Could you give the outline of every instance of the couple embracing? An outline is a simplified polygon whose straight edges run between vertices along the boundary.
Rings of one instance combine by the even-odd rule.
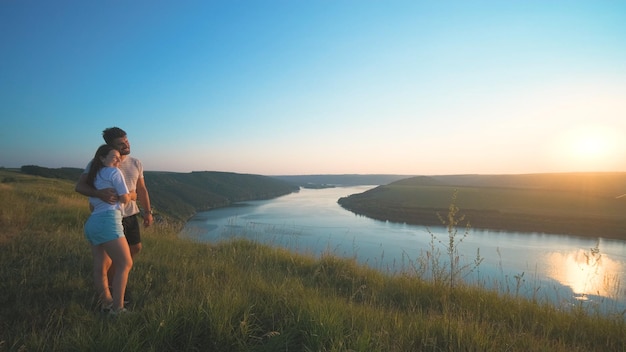
[[[102,136],[106,143],[98,148],[93,159],[89,163],[76,185],[75,190],[79,193],[89,197],[89,201],[92,212],[85,225],[85,235],[91,246],[94,262],[94,279],[102,311],[115,315],[128,311],[124,306],[128,276],[133,264],[133,259],[142,249],[138,216],[141,212],[145,228],[153,224],[153,216],[148,192],[143,177],[143,166],[139,160],[130,156],[130,145],[125,131],[117,127],[104,129]]]

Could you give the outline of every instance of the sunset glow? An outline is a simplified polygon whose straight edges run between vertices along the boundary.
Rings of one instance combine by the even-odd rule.
[[[133,155],[141,159],[146,170],[183,172],[198,171],[222,171],[268,175],[336,174],[399,174],[403,175],[494,174],[605,171],[626,173],[626,2],[581,1],[429,1],[413,0],[369,1],[253,1],[243,4],[228,0],[149,3],[138,1],[108,3],[68,0],[60,7],[56,2],[6,1],[0,3],[0,39],[3,55],[0,70],[0,166],[84,167],[102,141],[101,130],[117,125],[127,131]]]

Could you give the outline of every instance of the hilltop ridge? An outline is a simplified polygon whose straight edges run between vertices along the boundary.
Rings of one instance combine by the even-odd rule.
[[[626,193],[626,173],[612,172],[582,172],[580,173],[546,173],[524,174],[482,175],[475,174],[459,175],[415,176],[392,182],[396,185],[412,186],[437,186],[480,187],[526,189],[537,189],[579,192],[596,192],[608,196],[616,196]]]

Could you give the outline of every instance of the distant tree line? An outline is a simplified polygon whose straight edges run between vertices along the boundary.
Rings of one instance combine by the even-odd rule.
[[[49,178],[67,179],[70,180],[77,181],[79,177],[83,171],[83,169],[77,168],[61,167],[63,168],[49,168],[32,165],[26,165],[21,167],[20,172],[31,175],[44,177]]]

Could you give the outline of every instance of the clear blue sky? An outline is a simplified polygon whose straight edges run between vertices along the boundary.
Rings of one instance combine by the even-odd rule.
[[[0,5],[0,166],[84,167],[102,141],[101,130],[116,125],[128,131],[133,155],[141,159],[146,170],[183,172],[208,170],[269,175],[318,174],[477,174],[582,171],[626,171],[626,1],[373,1],[363,0],[137,1],[51,1],[3,0]]]

